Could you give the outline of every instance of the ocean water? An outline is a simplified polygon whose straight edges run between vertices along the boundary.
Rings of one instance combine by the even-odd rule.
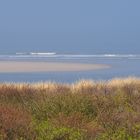
[[[131,76],[140,77],[140,55],[138,54],[95,54],[91,55],[85,54],[56,54],[55,52],[45,53],[37,53],[32,52],[28,53],[24,53],[6,54],[1,54],[0,57],[0,61],[34,61],[43,62],[41,61],[50,62],[67,62],[80,63],[101,64],[106,64],[112,66],[108,69],[104,69],[89,71],[68,72],[50,72],[22,73],[0,73],[0,82],[31,82],[50,81],[64,83],[70,83],[78,81],[82,79],[99,80],[107,80],[118,77],[126,77]]]

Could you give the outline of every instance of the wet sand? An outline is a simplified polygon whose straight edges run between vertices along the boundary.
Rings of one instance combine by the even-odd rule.
[[[96,70],[101,69],[110,68],[110,66],[102,64],[93,64],[77,63],[69,63],[63,62],[65,63],[55,62],[30,62],[24,61],[26,62],[20,61],[22,62],[16,61],[0,61],[0,72],[3,73],[11,73],[15,72],[13,73],[22,72],[61,72],[66,71],[64,72],[71,71],[69,72],[74,71],[85,71]]]

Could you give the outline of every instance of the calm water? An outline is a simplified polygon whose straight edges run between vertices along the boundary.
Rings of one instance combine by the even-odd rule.
[[[131,55],[116,55],[112,54],[98,55],[74,55],[60,54],[19,54],[11,55],[0,55],[0,60],[8,61],[6,60],[15,61],[36,61],[57,62],[76,62],[80,63],[107,64],[111,66],[111,68],[91,71],[73,72],[59,72],[31,73],[0,73],[0,82],[31,82],[48,81],[65,82],[69,83],[74,82],[81,79],[105,80],[111,79],[117,77],[122,77],[135,76],[140,77],[140,55]]]

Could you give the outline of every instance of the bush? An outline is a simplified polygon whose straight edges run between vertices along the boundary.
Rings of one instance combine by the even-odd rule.
[[[82,134],[79,130],[66,127],[60,127],[54,126],[50,123],[48,122],[50,121],[45,121],[37,123],[35,120],[34,123],[36,127],[35,126],[35,131],[37,135],[37,140],[83,140],[84,138],[83,134]]]
[[[0,139],[3,140],[71,140],[140,140],[140,79],[129,78],[127,79],[117,79],[109,81],[103,82],[82,81],[71,85],[52,83],[24,84],[0,84]]]
[[[20,108],[10,107],[5,105],[1,105],[0,108],[0,131],[1,139],[4,140],[2,139],[11,140],[22,139],[31,140],[33,138],[32,131],[32,127],[31,123],[32,119],[29,113],[28,113],[22,109]]]

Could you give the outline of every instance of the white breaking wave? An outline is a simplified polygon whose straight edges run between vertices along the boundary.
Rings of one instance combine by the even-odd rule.
[[[87,55],[82,54],[84,55],[79,55],[71,54],[73,55],[66,54],[62,54],[64,55],[55,55],[57,56],[61,57],[59,56],[64,57],[76,57],[77,58],[78,57],[83,58],[81,57],[87,58],[85,57],[89,58],[93,57],[94,58],[135,58],[140,57],[140,55],[130,54],[103,54],[89,55],[85,54]]]
[[[105,54],[101,56],[105,57],[140,57],[140,55],[132,54]]]
[[[53,52],[44,52],[46,53],[40,52],[30,52],[30,55],[55,55],[57,53]]]
[[[57,58],[55,57],[67,59],[72,58],[121,58],[136,59],[140,59],[140,54],[58,54],[54,52],[18,52],[12,55],[0,55],[0,58],[48,58],[46,57],[54,58],[52,57]]]

